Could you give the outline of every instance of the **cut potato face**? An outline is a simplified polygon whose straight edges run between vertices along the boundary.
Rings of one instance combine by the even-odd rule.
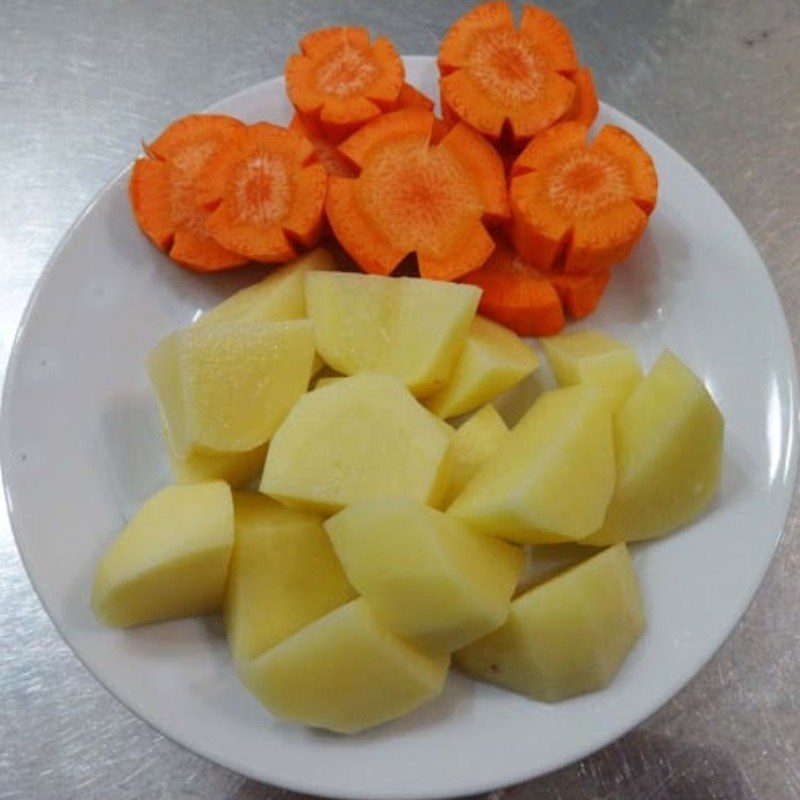
[[[496,452],[509,435],[509,430],[505,422],[492,405],[486,405],[460,426],[453,435],[450,447],[450,487],[446,506],[457,496],[482,464]]]
[[[623,544],[608,549],[523,594],[512,602],[508,620],[501,628],[461,650],[455,657],[457,666],[469,675],[539,700],[552,702],[602,688],[612,680],[643,630],[644,620],[641,596],[632,563]]]
[[[444,514],[405,497],[380,497],[354,504],[328,520],[324,525],[350,582],[365,599],[378,620],[391,630],[434,651],[452,651],[498,627],[505,620],[523,563],[521,548],[475,532]]]
[[[342,733],[352,733],[372,727],[404,715],[441,693],[449,665],[449,655],[426,653],[387,630],[376,620],[363,599],[357,599],[335,610],[298,632],[258,658],[241,665],[241,673],[245,684],[269,711],[280,718]]]
[[[642,379],[642,370],[637,354],[633,348],[600,332],[586,330],[561,334],[540,340],[557,382],[561,386],[584,384],[595,386],[609,402],[612,411],[616,411]]]
[[[318,517],[280,506],[260,493],[234,493],[234,545],[228,578],[224,607],[226,630],[232,654],[236,662],[254,658],[290,636],[308,624],[355,597],[355,592],[348,582]]]
[[[616,487],[602,529],[584,541],[588,544],[598,545],[660,537],[688,523],[704,510],[717,490],[720,482],[724,432],[723,417],[704,385],[684,363],[667,350],[617,413],[614,422],[617,469]]]
[[[213,613],[221,608],[233,540],[233,509],[230,489],[223,481],[167,487],[149,499],[108,549],[96,571],[91,602],[94,613],[102,623],[113,627],[128,627],[170,619]]]
[[[334,270],[336,266],[333,258],[327,250],[319,248],[290,263],[273,270],[261,281],[237,292],[211,309],[203,313],[195,323],[195,327],[231,321],[264,322],[273,322],[303,319],[307,317],[305,298],[305,277],[309,272]]]
[[[308,385],[314,354],[313,330],[310,322],[299,320],[284,322],[229,322],[178,331],[164,339],[148,356],[148,367],[172,450],[181,458],[197,450],[232,452],[247,452],[265,444]]]
[[[347,505],[376,496],[403,495],[434,505],[442,504],[448,489],[449,473],[448,448],[452,429],[421,406],[395,377],[363,374],[337,381],[303,396],[293,408],[271,441],[260,490],[286,504],[327,514],[334,513]]]
[[[314,324],[318,352],[333,369],[347,375],[368,372],[392,375],[398,378],[418,397],[429,395],[446,384],[476,312],[481,290],[468,285],[411,278],[398,278],[347,273],[310,273],[306,279],[306,297],[309,316]]]
[[[164,439],[167,450],[174,483],[179,484],[201,483],[216,480],[224,480],[232,487],[236,488],[246,484],[262,472],[268,446],[264,445],[250,451],[240,452],[195,451],[184,457],[180,456],[172,450],[166,430],[163,430]]]
[[[425,405],[433,412],[444,419],[466,413],[488,402],[511,388],[537,369],[539,362],[537,355],[520,337],[510,330],[486,318],[478,316],[472,322],[468,336],[445,386],[425,399]]]
[[[602,524],[615,481],[611,418],[607,403],[593,387],[575,386],[546,393],[539,398],[511,432],[506,442],[478,470],[449,508],[448,513],[479,531],[521,543],[556,543],[580,539],[597,530]]]

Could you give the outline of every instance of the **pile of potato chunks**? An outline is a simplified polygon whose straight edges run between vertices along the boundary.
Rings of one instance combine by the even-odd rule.
[[[329,254],[320,249],[237,294],[159,343],[148,358],[176,483],[149,499],[108,550],[97,570],[91,604],[104,624],[125,627],[222,610],[236,671],[253,694],[277,717],[340,732],[356,732],[401,716],[441,693],[451,661],[469,675],[542,701],[555,701],[603,687],[613,678],[644,628],[642,601],[626,543],[665,535],[692,520],[705,508],[720,483],[723,419],[701,381],[675,356],[665,351],[645,377],[633,349],[600,333],[579,330],[541,341],[559,389],[542,393],[511,430],[489,402],[539,368],[537,353],[512,332],[476,315],[480,290],[468,285],[337,272]],[[585,544],[587,557],[547,580],[521,581],[526,545]],[[444,421],[474,411],[457,429]],[[261,491],[239,490],[255,478]]]

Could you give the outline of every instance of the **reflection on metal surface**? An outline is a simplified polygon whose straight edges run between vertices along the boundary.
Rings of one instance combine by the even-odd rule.
[[[69,4],[6,0],[0,7],[0,201],[0,356],[5,364],[20,316],[35,279],[58,240],[89,199],[138,152],[140,137],[151,137],[170,119],[281,71],[285,58],[302,31],[324,24],[357,20],[392,36],[403,53],[432,52],[447,23],[472,2],[309,0],[299,4],[267,0],[110,3],[75,0]],[[797,340],[800,315],[800,185],[796,172],[800,118],[800,14],[795,0],[680,2],[673,0],[553,0],[550,4],[574,30],[583,58],[595,69],[600,92],[606,100],[649,126],[705,173],[745,223],[770,266]],[[663,800],[786,800],[800,796],[800,700],[800,600],[798,520],[794,511],[776,561],[750,612],[721,653],[680,696],[635,732],[582,763],[500,794],[514,800]],[[84,670],[55,633],[25,578],[4,518],[0,540],[0,798],[31,800],[149,799],[258,800],[292,795],[243,780],[169,743],[123,709]],[[765,424],[772,442],[787,422],[776,407]]]

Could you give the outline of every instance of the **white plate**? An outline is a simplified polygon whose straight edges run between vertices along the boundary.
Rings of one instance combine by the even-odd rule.
[[[231,769],[263,781],[310,793],[352,798],[429,798],[471,794],[535,777],[584,756],[625,733],[673,696],[705,663],[730,632],[752,598],[781,535],[795,479],[796,371],[786,322],[763,262],[737,219],[704,178],[657,137],[616,110],[604,106],[600,122],[615,122],[632,131],[655,158],[661,180],[659,206],[632,262],[617,269],[610,291],[590,324],[635,343],[648,365],[666,345],[686,360],[706,382],[725,415],[727,430],[723,491],[711,510],[687,531],[636,550],[636,563],[645,595],[648,630],[609,689],[556,705],[545,705],[452,676],[443,697],[405,719],[353,738],[321,734],[273,720],[235,680],[218,621],[181,621],[128,632],[108,630],[95,623],[88,606],[92,572],[100,554],[142,500],[166,482],[168,474],[143,364],[145,353],[161,337],[254,275],[208,278],[180,270],[160,256],[136,228],[127,203],[127,171],[108,186],[67,235],[40,279],[20,329],[5,387],[1,439],[5,488],[17,542],[32,582],[56,626],[84,664],[128,707],[176,742]],[[288,122],[290,111],[280,79],[254,86],[214,107],[244,119]],[[407,58],[409,79],[429,94],[436,93],[433,58]]]

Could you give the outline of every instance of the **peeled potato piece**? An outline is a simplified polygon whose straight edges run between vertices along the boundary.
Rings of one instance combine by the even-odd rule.
[[[319,518],[311,514],[283,507],[259,493],[237,492],[234,496],[235,536],[224,605],[226,630],[232,655],[237,663],[258,656],[313,621],[355,597],[355,592],[349,584]]]
[[[476,533],[447,515],[404,497],[380,497],[352,505],[328,520],[325,525],[336,552],[351,583],[367,601],[374,614],[386,627],[433,650],[452,651],[496,628],[505,620],[523,563],[522,549],[495,538]]]
[[[363,599],[357,599],[335,610],[304,628],[261,656],[242,665],[241,673],[246,686],[269,711],[280,718],[343,733],[354,733],[405,715],[442,692],[450,660],[449,655],[428,653],[390,632],[379,624]]]
[[[285,504],[325,514],[334,513],[345,506],[367,498],[401,493],[432,505],[443,503],[449,485],[448,448],[453,429],[420,405],[398,379],[384,375],[362,374],[336,381],[305,395],[294,407],[271,441],[260,490]]]
[[[182,459],[197,450],[246,452],[265,444],[296,401],[306,389],[310,378],[314,353],[313,329],[310,322],[303,320],[281,322],[228,322],[177,331],[161,341],[148,355],[148,368],[172,450]]]
[[[594,385],[608,401],[612,411],[616,411],[642,379],[642,371],[637,354],[633,348],[600,332],[586,330],[561,334],[540,340],[559,386],[582,384]]]
[[[533,405],[494,454],[477,471],[448,509],[448,513],[479,531],[521,543],[541,544],[580,540],[601,527],[614,486],[614,459],[611,418],[607,404],[594,387],[574,386],[545,393]]]
[[[458,427],[452,437],[450,448],[450,471],[451,475],[448,502],[457,496],[482,464],[496,452],[509,435],[508,427],[500,415],[492,405],[488,404],[475,413]]]
[[[348,375],[364,372],[387,374],[397,377],[419,398],[428,395],[446,384],[476,312],[481,291],[474,287],[448,282],[345,273],[315,272],[306,277],[306,297],[309,317],[314,324],[317,349],[327,364],[340,373]]]
[[[474,319],[468,336],[446,385],[425,400],[425,405],[440,417],[447,418],[466,413],[488,402],[514,386],[538,368],[539,360],[535,352],[512,331],[488,319],[479,316]]]
[[[104,624],[114,627],[128,627],[175,618],[214,613],[221,608],[233,540],[233,508],[229,486],[221,481],[207,483],[167,487],[148,500],[107,550],[96,571],[91,602],[95,614]]]
[[[515,691],[535,699],[552,702],[604,687],[613,679],[644,628],[644,616],[638,582],[625,545],[618,545],[608,549],[529,590],[513,601],[507,622],[500,628],[456,653],[456,662],[460,669],[477,678]]]
[[[201,315],[193,325],[196,327],[230,321],[273,322],[307,318],[305,295],[305,279],[308,272],[334,270],[336,265],[333,258],[325,248],[318,248],[290,263],[274,269],[262,280],[237,292]]]
[[[661,537],[688,523],[704,510],[719,487],[723,452],[724,420],[711,395],[697,376],[671,352],[666,351],[615,415],[614,426],[617,473],[616,487],[601,529],[581,543],[600,545]]]

